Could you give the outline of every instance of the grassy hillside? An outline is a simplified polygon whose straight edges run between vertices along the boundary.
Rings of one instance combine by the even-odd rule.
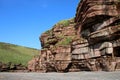
[[[32,57],[39,54],[39,50],[31,48],[20,46],[7,43],[0,42],[0,62],[6,63],[11,62],[15,64],[19,64],[20,63],[24,65],[27,65],[27,62],[32,59]]]

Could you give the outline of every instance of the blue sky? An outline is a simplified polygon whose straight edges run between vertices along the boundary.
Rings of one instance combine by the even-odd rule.
[[[68,19],[74,17],[76,12],[76,8],[80,0],[0,0],[0,42],[5,42],[20,45],[24,46],[29,47],[40,49],[41,48],[39,40],[39,36],[45,31],[52,28],[53,25],[61,20],[66,19]]]

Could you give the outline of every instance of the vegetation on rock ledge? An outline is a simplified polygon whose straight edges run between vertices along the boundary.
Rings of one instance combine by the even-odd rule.
[[[57,23],[56,26],[61,25],[63,27],[69,26],[72,21],[73,23],[74,19],[75,18],[73,18],[66,20],[62,20]]]

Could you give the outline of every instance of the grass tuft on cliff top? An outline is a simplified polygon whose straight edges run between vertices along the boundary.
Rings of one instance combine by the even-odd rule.
[[[28,61],[32,59],[33,56],[38,55],[39,51],[39,50],[32,48],[25,47],[12,44],[0,42],[0,62],[6,63],[11,62],[15,64],[17,64],[21,63],[23,65],[27,66]]]
[[[56,25],[62,25],[64,27],[69,26],[71,22],[74,22],[74,18],[73,18],[66,20],[62,20],[57,23]]]
[[[69,20],[63,20],[59,22],[58,21],[57,25],[62,25],[64,27],[69,26],[70,23]]]
[[[62,20],[57,23],[53,26],[53,28],[57,26],[61,26],[60,25],[63,27],[66,27],[70,25],[72,23],[74,23],[74,18],[73,18],[66,20]],[[51,35],[52,35],[52,29],[48,30],[44,33]]]

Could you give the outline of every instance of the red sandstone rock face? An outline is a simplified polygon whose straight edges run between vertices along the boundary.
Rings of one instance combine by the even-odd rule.
[[[76,27],[79,28],[80,28],[81,31],[87,29],[85,28],[93,27],[94,25],[95,29],[98,28],[98,29],[102,27],[99,26],[103,25],[102,23],[107,20],[110,20],[112,16],[112,18],[119,16],[119,13],[120,9],[118,7],[120,4],[118,0],[93,0],[95,1],[91,0],[82,0],[79,5],[77,9],[77,11],[75,21],[77,23]],[[108,21],[107,24],[110,24]],[[80,27],[77,27],[78,24]],[[94,27],[93,30],[94,32]],[[96,28],[95,26],[96,24]]]
[[[71,48],[70,43],[76,38],[76,34],[75,32],[73,18],[72,20],[68,20],[64,22],[60,23],[62,22],[57,23],[52,29],[46,32],[41,35],[40,39],[43,49],[40,54],[39,58],[35,58],[28,63],[28,69],[32,71],[38,71],[43,70],[44,72],[49,71],[64,71],[68,66],[71,61]],[[39,66],[39,69],[35,68]],[[37,63],[38,65],[35,64]],[[38,60],[38,64],[37,62]]]
[[[41,37],[40,39],[43,45],[43,48],[47,48],[46,49],[51,51],[51,56],[52,56],[54,57],[47,62],[50,66],[51,66],[57,71],[64,71],[68,66],[71,60],[71,56],[70,52],[71,54],[71,49],[70,44],[75,37],[76,37],[75,33],[74,24],[73,20],[68,20],[69,24],[70,25],[64,26],[64,24],[60,23],[56,24],[49,32],[50,35],[49,35],[45,37],[43,35],[47,33],[46,32],[44,33],[43,34]],[[44,45],[48,44],[47,47]],[[47,54],[49,54],[48,52]]]
[[[107,65],[102,68],[102,69],[106,67],[105,71],[106,70],[113,70],[115,69],[116,61],[117,63],[116,58],[120,57],[119,52],[116,51],[120,51],[120,41],[119,43],[120,35],[120,29],[119,31],[120,25],[120,8],[117,7],[120,6],[120,1],[116,0],[81,0],[77,9],[77,11],[75,19],[76,24],[75,27],[77,30],[78,35],[79,35],[88,41],[88,45],[86,45],[85,44],[87,43],[83,43],[79,44],[79,46],[84,44],[84,45],[86,46],[83,46],[76,49],[76,47],[78,47],[78,43],[75,48],[75,45],[73,45],[73,49],[74,49],[72,53],[75,56],[72,58],[77,59],[83,59],[88,60],[87,62],[91,64],[91,62],[94,62],[94,69],[88,63],[87,66],[94,71],[96,65],[97,67],[99,66],[95,64],[97,63],[98,64]],[[106,63],[104,63],[104,58],[106,61]],[[96,60],[94,60],[90,58],[94,58]],[[102,57],[105,56],[105,58]],[[115,45],[117,46],[114,46]]]
[[[100,49],[96,46],[100,46],[97,44],[104,44],[104,42],[110,42],[110,43],[114,41],[112,40],[116,40],[119,39],[120,35],[119,37],[119,30],[120,32],[119,28],[120,20],[119,13],[120,9],[118,7],[120,4],[120,2],[117,0],[93,0],[95,1],[87,0],[82,0],[79,5],[77,9],[77,11],[75,19],[76,24],[76,28],[78,28],[78,35],[80,35],[88,40],[89,44],[94,46],[95,44],[94,50],[97,49],[96,53],[97,52],[100,53]],[[88,46],[90,48],[88,52],[92,52],[90,47]],[[115,44],[114,42],[113,44]]]
[[[75,33],[73,20],[68,20],[69,23],[67,23],[61,24],[63,23],[59,24],[61,23],[58,23],[55,25],[54,26],[52,29],[47,31],[41,35],[40,40],[43,48],[52,48],[53,46],[66,45],[67,43],[66,44],[64,43],[66,38],[74,39],[73,38],[75,37]],[[66,26],[65,26],[63,25],[65,24],[69,24]],[[69,42],[68,43],[69,45]]]
[[[74,20],[70,20],[62,22],[57,23],[52,29],[46,32],[41,35],[40,39],[43,49],[38,57],[33,59],[29,63],[28,69],[32,70],[33,71],[39,71],[41,70],[45,72],[50,71],[78,71],[82,70],[101,71],[99,70],[113,71],[120,68],[119,62],[120,58],[120,1],[116,0],[81,0],[81,1],[78,6],[75,19],[75,25],[73,21]]]
[[[31,71],[35,71],[36,58],[33,59],[28,62],[28,70]]]

